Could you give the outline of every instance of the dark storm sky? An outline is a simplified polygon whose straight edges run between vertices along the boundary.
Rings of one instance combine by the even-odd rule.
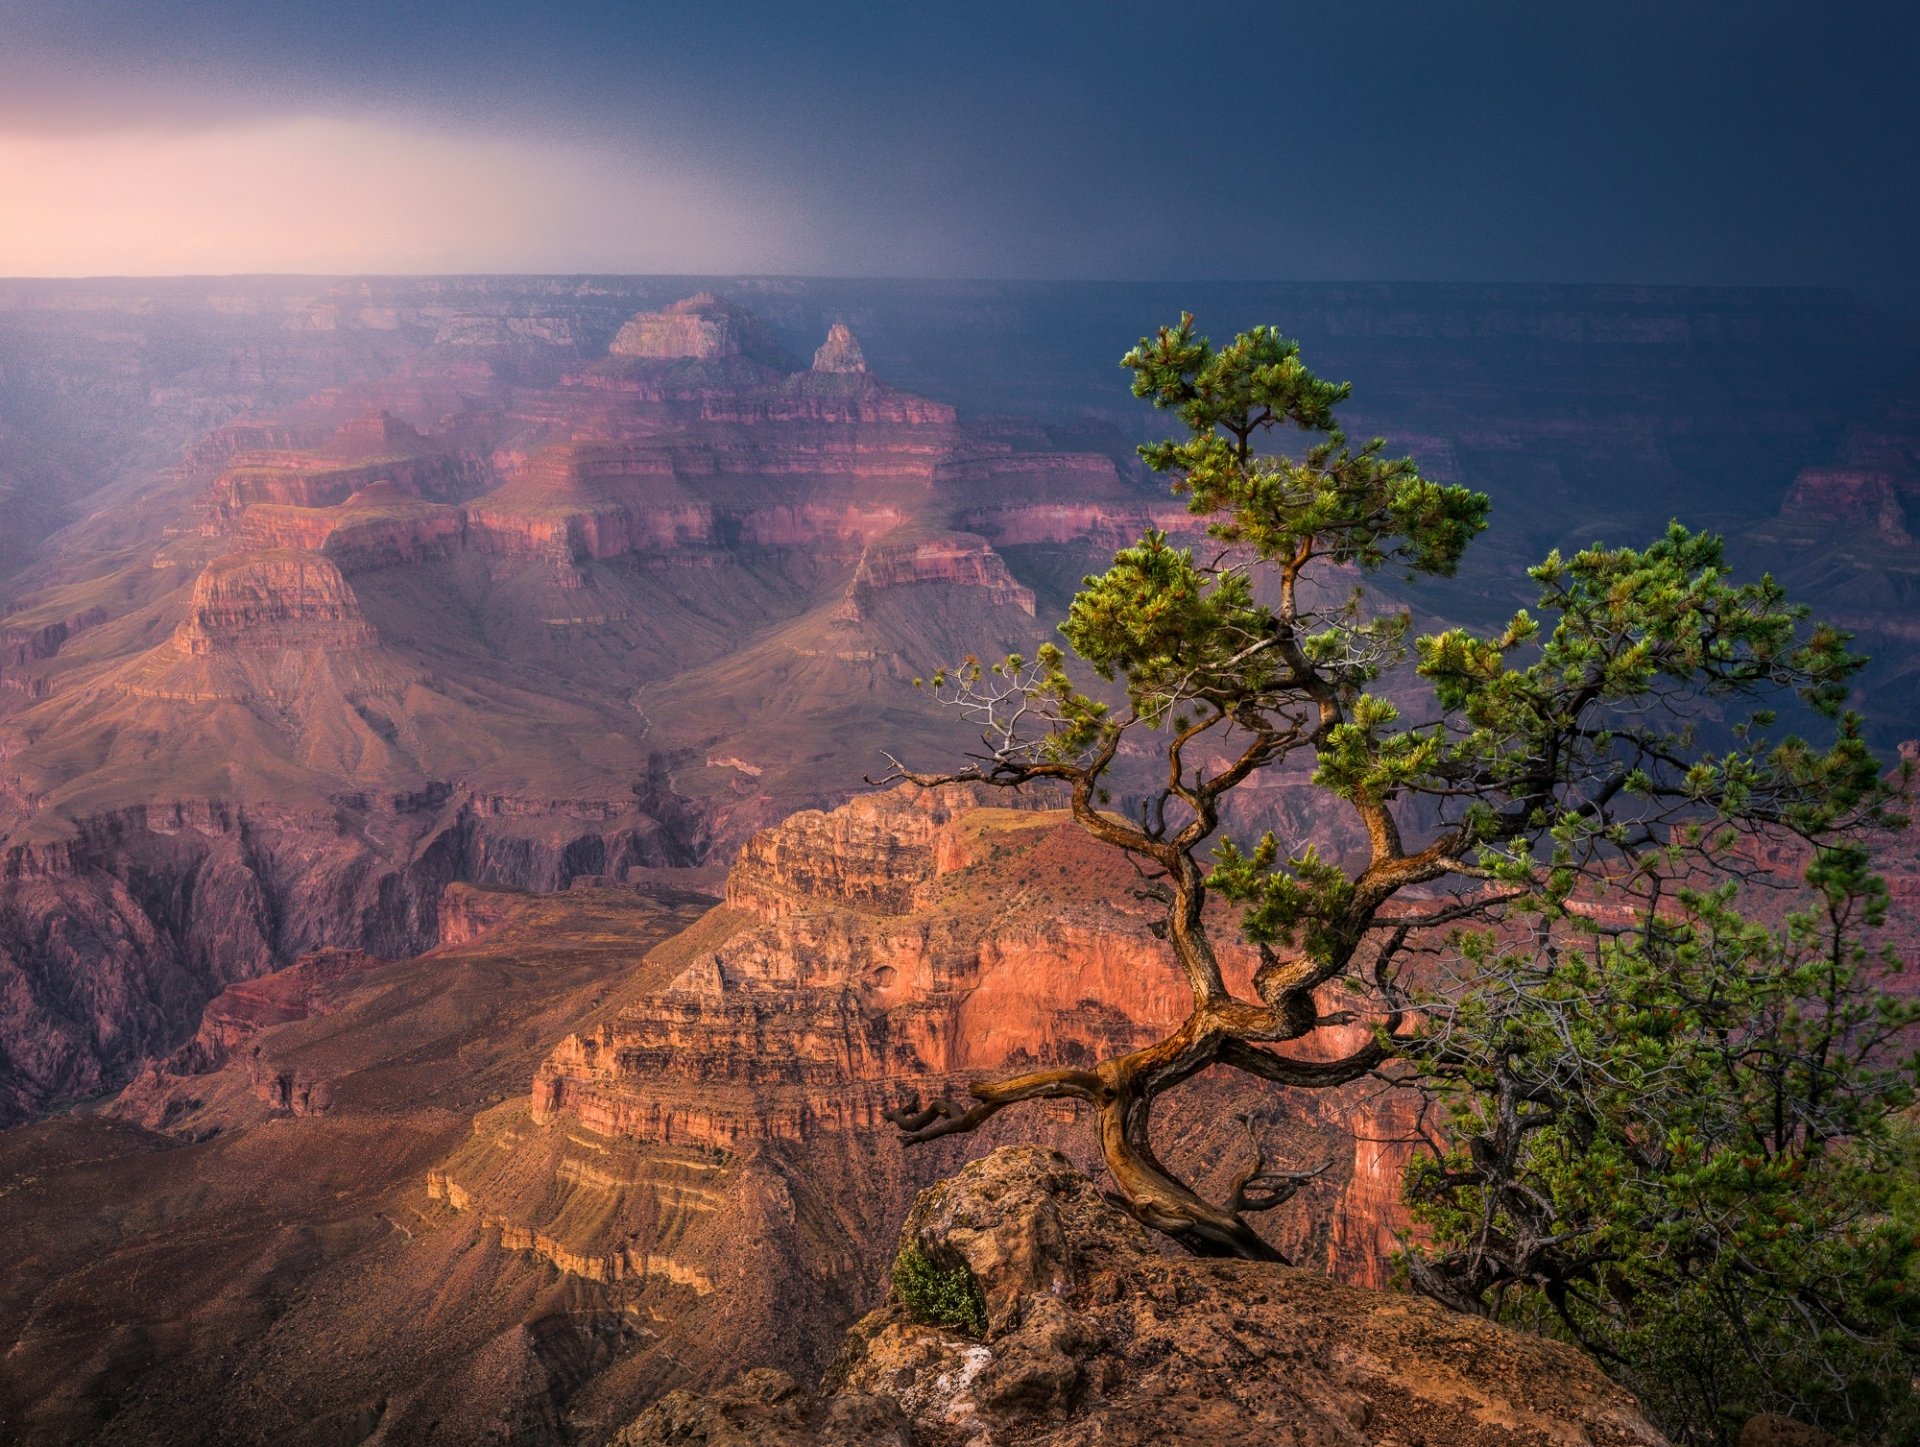
[[[318,270],[454,269],[751,270],[836,274],[1014,277],[1271,277],[1849,284],[1881,299],[1920,302],[1920,4],[1867,1],[1624,4],[1544,0],[1324,0],[1320,5],[944,0],[523,4],[436,0],[0,0],[0,207],[0,270]]]

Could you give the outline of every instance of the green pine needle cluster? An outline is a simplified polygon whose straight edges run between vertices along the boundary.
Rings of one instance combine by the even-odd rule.
[[[1920,1069],[1911,1053],[1920,1004],[1888,994],[1883,982],[1902,967],[1896,953],[1870,950],[1867,936],[1885,920],[1887,891],[1858,844],[1820,850],[1806,870],[1811,905],[1770,926],[1741,914],[1734,885],[1681,893],[1659,926],[1634,935],[1565,939],[1549,954],[1504,955],[1489,935],[1462,942],[1469,969],[1481,982],[1416,1049],[1449,1113],[1447,1150],[1415,1160],[1406,1195],[1428,1238],[1408,1261],[1416,1278],[1435,1264],[1478,1289],[1494,1316],[1566,1336],[1594,1352],[1678,1442],[1731,1444],[1754,1412],[1783,1412],[1868,1442],[1914,1441],[1920,1432],[1920,1125],[1914,1114]],[[1510,1268],[1524,1254],[1537,1277]]]

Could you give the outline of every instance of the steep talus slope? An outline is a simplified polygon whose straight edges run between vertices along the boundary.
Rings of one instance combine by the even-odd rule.
[[[1311,1442],[1336,1447],[1418,1442],[1431,1447],[1655,1447],[1664,1441],[1626,1395],[1575,1349],[1448,1312],[1431,1302],[1355,1288],[1281,1266],[1168,1257],[1062,1155],[1031,1146],[1002,1149],[921,1194],[901,1231],[900,1247],[972,1278],[986,1326],[979,1336],[919,1322],[898,1296],[850,1330],[816,1398],[778,1372],[762,1369],[707,1397],[675,1391],[616,1436],[616,1446],[813,1447],[1179,1447],[1200,1443]]]

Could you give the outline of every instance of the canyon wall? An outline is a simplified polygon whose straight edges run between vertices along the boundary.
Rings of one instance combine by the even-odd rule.
[[[749,841],[728,877],[724,904],[651,957],[589,1027],[566,1036],[533,1073],[531,1094],[476,1119],[473,1139],[430,1175],[431,1198],[496,1230],[501,1252],[530,1254],[582,1279],[639,1294],[661,1331],[609,1381],[718,1380],[726,1362],[767,1361],[801,1373],[820,1369],[832,1344],[828,1329],[871,1302],[857,1275],[879,1259],[913,1192],[962,1160],[1010,1140],[1047,1140],[1098,1171],[1090,1121],[1070,1102],[1015,1108],[974,1134],[905,1149],[882,1113],[912,1096],[963,1095],[970,1079],[1054,1063],[1083,1063],[1154,1040],[1186,1012],[1186,988],[1152,927],[1151,908],[1128,896],[1126,866],[1045,802],[956,789],[925,793],[908,789],[863,798],[830,812],[805,812]],[[1295,1258],[1360,1282],[1386,1280],[1401,1159],[1379,1140],[1399,1117],[1363,1092],[1276,1092],[1248,1079],[1209,1080],[1165,1099],[1155,1132],[1164,1156],[1216,1194],[1245,1157],[1248,1112],[1270,1151],[1294,1163],[1328,1166],[1295,1203],[1261,1221]],[[1244,988],[1252,958],[1228,944],[1229,965]]]

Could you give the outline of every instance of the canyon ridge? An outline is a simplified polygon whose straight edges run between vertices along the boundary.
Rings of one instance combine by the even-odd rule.
[[[1127,866],[1079,833],[1047,797],[870,790],[890,756],[937,763],[965,750],[970,734],[912,683],[944,665],[1043,643],[1079,580],[1146,528],[1205,536],[1132,452],[1157,426],[1113,366],[1136,335],[1190,307],[1214,333],[1272,318],[1363,398],[1349,426],[1493,496],[1495,525],[1444,614],[1419,586],[1389,593],[1427,620],[1483,623],[1519,603],[1520,566],[1552,546],[1651,537],[1679,503],[1877,655],[1858,700],[1882,749],[1920,733],[1912,639],[1920,634],[1920,330],[1831,292],[1539,287],[1090,287],[565,277],[0,284],[0,1125],[0,1215],[14,1248],[0,1307],[0,1435],[25,1441],[606,1442],[666,1392],[686,1411],[749,1367],[815,1382],[884,1291],[886,1269],[915,1196],[997,1146],[1038,1142],[1093,1171],[1070,1103],[1003,1117],[978,1135],[904,1150],[882,1110],[1018,1063],[1071,1064],[1157,1036],[1183,1008]],[[1311,1097],[1223,1083],[1166,1114],[1164,1148],[1197,1185],[1219,1187],[1245,1160],[1247,1116],[1271,1153],[1322,1174],[1262,1227],[1292,1260],[1361,1287],[1389,1282],[1408,1103],[1364,1084]],[[1252,789],[1229,825],[1347,847],[1298,775]],[[1883,858],[1902,910],[1920,896],[1920,867],[1903,841]]]

